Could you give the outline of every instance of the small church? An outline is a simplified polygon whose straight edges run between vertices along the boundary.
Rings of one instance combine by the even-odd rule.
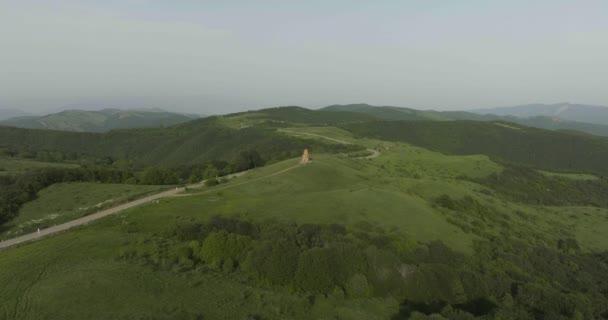
[[[304,149],[300,163],[301,164],[308,164],[312,162],[312,158],[310,157],[308,149],[306,149],[308,148]]]

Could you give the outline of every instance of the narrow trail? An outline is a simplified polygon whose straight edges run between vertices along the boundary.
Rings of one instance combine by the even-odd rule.
[[[349,145],[353,143],[351,143],[346,141],[333,138],[317,134],[304,132],[298,132],[287,130],[278,130],[281,132],[290,133],[296,135],[306,135],[318,137],[322,138],[336,142],[343,144],[347,144]]]
[[[0,251],[4,249],[24,243],[37,240],[43,238],[68,230],[75,227],[85,225],[96,220],[154,201],[163,198],[169,197],[188,196],[201,194],[234,187],[253,182],[269,177],[278,175],[294,169],[301,165],[296,165],[286,169],[261,177],[247,181],[209,190],[201,193],[183,194],[186,189],[194,189],[203,187],[205,181],[195,184],[189,185],[185,187],[179,187],[151,195],[126,203],[79,218],[65,223],[42,229],[38,232],[34,232],[0,242]],[[224,177],[231,179],[235,177],[239,177],[250,171],[244,171],[238,173],[232,174]]]

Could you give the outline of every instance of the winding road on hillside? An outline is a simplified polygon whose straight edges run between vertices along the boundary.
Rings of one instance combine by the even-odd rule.
[[[204,180],[203,182],[186,186],[187,187],[179,187],[151,195],[101,211],[64,223],[40,230],[39,232],[34,232],[0,242],[0,250],[8,248],[16,245],[46,237],[78,226],[85,225],[91,222],[113,214],[163,198],[169,197],[180,196],[187,189],[199,188],[204,186]],[[260,178],[224,187],[211,189],[210,191],[232,187],[264,178],[267,176]],[[249,171],[245,171],[225,176],[230,179],[244,175]],[[283,171],[269,175],[270,176],[288,171],[283,169]],[[193,195],[191,194],[183,194],[186,195]]]
[[[163,198],[169,197],[197,195],[238,186],[281,174],[301,166],[299,164],[286,169],[264,176],[246,181],[212,189],[202,192],[189,194],[183,192],[189,189],[196,189],[204,186],[204,181],[200,183],[176,188],[151,195],[101,211],[64,223],[34,232],[0,242],[0,250],[53,235],[70,229],[75,227],[84,225],[102,218]],[[353,144],[349,142],[317,134],[282,130],[283,132],[295,134],[299,134],[319,137],[343,144]],[[371,159],[379,156],[380,152],[373,149],[366,149],[373,153],[368,156],[357,158],[360,159]],[[244,175],[250,171],[245,171],[225,176],[230,179]]]
[[[295,135],[305,135],[317,137],[340,143],[349,145],[353,143],[342,140],[337,139],[317,134],[304,132],[298,132],[287,130],[279,130],[280,132],[289,133]],[[358,159],[372,159],[377,157],[381,154],[378,150],[372,149],[365,149],[370,152],[372,153],[370,154],[372,155],[355,158]]]

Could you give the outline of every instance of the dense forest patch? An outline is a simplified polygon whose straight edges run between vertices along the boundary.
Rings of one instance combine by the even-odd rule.
[[[583,206],[608,207],[608,181],[606,178],[590,179],[576,179],[568,178],[557,175],[548,175],[526,167],[509,165],[500,173],[494,173],[487,177],[474,180],[477,182],[487,186],[515,201],[537,205],[564,206]]]
[[[223,217],[213,217],[206,223],[182,221],[160,234],[141,237],[136,241],[125,243],[117,255],[118,259],[160,270],[181,273],[218,273],[266,288],[281,287],[302,295],[342,296],[346,299],[381,297],[392,297],[404,302],[393,319],[404,319],[434,314],[434,319],[456,319],[493,318],[542,319],[597,318],[608,309],[607,297],[608,283],[603,275],[607,272],[606,253],[599,255],[581,253],[574,239],[561,239],[555,246],[533,245],[515,238],[492,238],[477,242],[475,255],[468,256],[455,252],[440,242],[412,243],[399,234],[363,226],[350,228],[340,225],[296,224],[273,221],[262,223]],[[137,235],[137,225],[126,225],[124,229]],[[450,207],[445,199],[439,202]]]

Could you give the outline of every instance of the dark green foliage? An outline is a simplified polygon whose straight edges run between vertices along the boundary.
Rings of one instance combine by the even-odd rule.
[[[330,250],[323,248],[314,248],[300,253],[298,260],[298,264],[294,280],[296,286],[306,291],[328,293],[334,288],[334,282],[332,276]]]
[[[440,242],[417,245],[405,254],[398,254],[392,243],[400,240],[392,234],[383,234],[390,239],[385,246],[377,247],[371,241],[379,236],[370,231],[354,231],[339,225],[294,225],[270,221],[260,225],[233,218],[214,217],[206,223],[181,223],[165,238],[152,237],[122,248],[119,256],[123,259],[174,272],[193,270],[211,270],[242,279],[245,274],[252,283],[264,286],[281,286],[307,294],[332,294],[339,292],[347,298],[391,296],[404,302],[395,319],[423,318],[436,319],[465,319],[502,317],[508,319],[598,319],[608,308],[608,281],[605,276],[608,272],[608,253],[592,255],[580,252],[576,241],[567,238],[559,241],[554,248],[538,244],[533,245],[511,237],[478,241],[472,257],[456,253]],[[490,214],[495,213],[490,209],[484,210],[480,203],[472,199],[449,199],[455,210],[473,210]]]
[[[298,257],[301,249],[292,241],[285,239],[278,238],[273,241],[268,240],[256,242],[253,248],[249,253],[243,267],[245,271],[253,275],[263,282],[267,282],[271,285],[288,285],[293,281],[298,264]]]
[[[149,167],[142,173],[141,180],[141,184],[156,185],[165,185],[176,184],[178,183],[178,179],[175,173],[169,170],[161,168],[155,167]]]
[[[474,180],[489,187],[490,187],[513,200],[531,204],[546,205],[565,206],[578,205],[604,207],[608,207],[608,180],[602,178],[595,180],[580,180],[544,175],[533,169],[519,166],[509,165],[499,174],[493,174],[485,178]]]
[[[242,157],[243,150],[255,150],[257,155],[248,152],[243,163],[244,168],[259,165],[267,161],[299,156],[304,148],[313,149],[317,152],[346,152],[364,149],[363,147],[350,145],[330,144],[315,140],[290,137],[272,130],[256,127],[237,129],[229,128],[219,123],[217,117],[210,117],[166,128],[116,130],[105,133],[86,133],[0,127],[0,147],[10,153],[34,158],[37,152],[55,152],[65,157],[71,155],[77,158],[108,158],[111,163],[118,159],[129,160],[140,166],[151,166],[174,167],[188,165],[206,164],[212,161],[228,161],[233,162]],[[238,168],[231,168],[229,172],[234,172]]]
[[[346,124],[341,127],[359,136],[377,138],[383,140],[407,142],[421,147],[449,154],[463,155],[480,154],[485,154],[493,158],[505,161],[524,164],[551,171],[578,172],[584,172],[608,175],[608,166],[604,165],[608,157],[608,139],[571,132],[558,132],[526,127],[511,123],[495,122],[455,121],[376,121],[374,122]]]
[[[251,237],[229,233],[225,230],[210,233],[201,244],[200,251],[194,253],[196,257],[205,262],[216,265],[220,265],[228,260],[232,261],[243,261],[251,245]],[[233,267],[233,263],[229,264],[231,269]]]
[[[235,161],[235,167],[236,171],[243,171],[255,168],[259,166],[264,166],[264,161],[256,150],[248,150],[246,151],[242,151],[239,155]]]
[[[418,303],[446,302],[450,304],[457,304],[466,301],[466,297],[463,286],[457,272],[452,268],[445,264],[424,264],[405,281],[405,295],[407,300]]]

